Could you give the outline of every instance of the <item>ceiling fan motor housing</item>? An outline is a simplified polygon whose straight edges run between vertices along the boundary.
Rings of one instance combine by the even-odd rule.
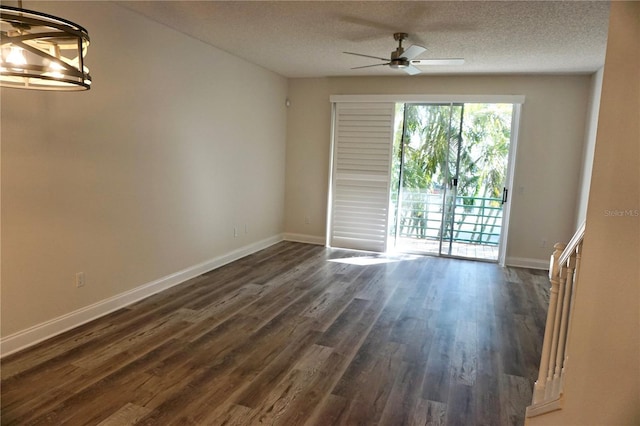
[[[403,57],[404,50],[402,47],[398,47],[395,51],[391,52],[391,59],[389,65],[390,67],[395,69],[404,68],[408,67],[410,65],[410,61]]]
[[[392,58],[392,59],[389,64],[390,67],[395,69],[399,69],[408,67],[410,65],[410,61],[404,58]]]

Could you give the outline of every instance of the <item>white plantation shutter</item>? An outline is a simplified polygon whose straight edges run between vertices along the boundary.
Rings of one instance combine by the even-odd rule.
[[[389,201],[390,179],[395,107],[395,103],[384,103],[338,102],[335,107],[332,188],[330,227],[330,246],[375,251],[385,251],[386,247]]]

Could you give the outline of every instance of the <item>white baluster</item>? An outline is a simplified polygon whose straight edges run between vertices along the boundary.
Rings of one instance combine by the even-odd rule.
[[[557,243],[554,247],[554,251],[550,260],[549,277],[551,282],[551,288],[538,378],[534,386],[532,404],[527,409],[527,417],[535,417],[562,408],[562,396],[564,379],[569,357],[568,348],[571,335],[572,312],[577,291],[585,226],[583,222],[567,245]]]
[[[565,296],[563,301],[561,321],[559,330],[560,332],[558,339],[558,349],[556,359],[553,381],[553,388],[552,395],[557,396],[560,392],[560,378],[561,372],[564,367],[563,364],[565,356],[565,350],[567,330],[568,320],[574,276],[575,262],[575,253],[572,253],[569,257],[565,265],[561,266],[566,270],[565,292],[564,290]]]
[[[577,286],[579,275],[581,260],[582,245],[582,241],[576,245],[575,252],[575,267],[573,275],[573,283],[572,288],[570,305],[569,312],[569,316],[567,328],[567,341],[566,346],[568,347],[570,335],[573,307],[575,300],[577,290]],[[569,357],[567,352],[565,350],[565,355],[562,367],[560,378],[560,385],[559,392],[562,392],[562,386],[564,382],[564,376]]]
[[[545,389],[545,399],[550,399],[553,395],[553,388],[552,384],[556,367],[560,329],[564,299],[567,276],[567,271],[562,264],[559,264],[559,268],[558,291],[557,300],[553,323],[553,331],[551,345],[550,358],[547,379],[547,385]]]
[[[546,383],[547,379],[547,374],[551,357],[551,344],[557,301],[559,281],[559,269],[558,260],[565,246],[559,243],[554,245],[554,250],[550,260],[549,276],[551,284],[548,309],[540,364],[539,375],[534,387],[533,404],[543,400],[545,396]]]

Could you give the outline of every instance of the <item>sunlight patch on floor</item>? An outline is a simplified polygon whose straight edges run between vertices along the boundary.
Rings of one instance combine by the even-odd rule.
[[[370,255],[366,256],[363,256],[344,258],[329,259],[330,262],[342,263],[356,265],[364,266],[397,262],[409,260],[414,260],[419,258],[422,256],[412,255],[403,255],[383,256]]]

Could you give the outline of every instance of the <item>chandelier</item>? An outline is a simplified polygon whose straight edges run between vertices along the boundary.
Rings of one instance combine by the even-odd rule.
[[[43,13],[22,9],[22,4],[19,0],[19,7],[0,6],[0,48],[1,52],[0,75],[0,86],[27,89],[64,91],[89,90],[92,80],[84,61],[90,39],[88,33],[83,27],[67,20]]]

